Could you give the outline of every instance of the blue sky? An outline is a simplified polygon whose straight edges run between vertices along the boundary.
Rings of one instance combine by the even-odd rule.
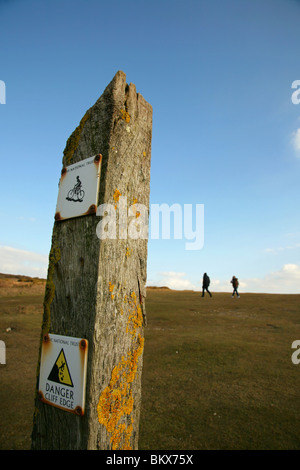
[[[93,105],[118,70],[124,70],[128,79],[153,107],[153,127],[151,173],[151,204],[204,204],[204,247],[198,251],[185,250],[186,240],[149,240],[148,261],[148,284],[199,290],[204,271],[211,275],[211,291],[229,291],[232,274],[240,278],[240,292],[300,293],[300,209],[299,186],[300,160],[300,106],[292,102],[292,83],[300,78],[300,0],[154,0],[150,1],[43,0],[0,0],[0,30],[1,50],[0,79],[6,84],[6,104],[0,104],[0,144],[2,197],[0,201],[0,272],[46,276],[63,150],[67,139],[89,107]]]

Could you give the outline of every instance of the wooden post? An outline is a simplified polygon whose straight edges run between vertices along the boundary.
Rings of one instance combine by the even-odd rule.
[[[119,70],[98,101],[85,114],[67,142],[63,158],[63,169],[100,153],[102,160],[97,215],[94,207],[85,215],[63,219],[58,213],[54,223],[44,303],[44,311],[40,343],[51,334],[86,339],[88,343],[85,408],[82,416],[41,401],[39,392],[40,359],[37,370],[37,389],[32,437],[32,449],[137,449],[141,394],[141,380],[144,338],[147,253],[147,239],[139,236],[139,230],[143,230],[141,217],[146,217],[149,208],[150,168],[152,123],[152,108],[137,91],[134,84],[126,85],[126,75]],[[74,206],[80,207],[80,202],[74,202]]]

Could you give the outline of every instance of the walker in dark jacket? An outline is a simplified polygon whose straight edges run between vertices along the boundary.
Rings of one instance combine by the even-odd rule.
[[[204,297],[204,295],[205,289],[209,294],[211,298],[212,296],[212,295],[210,291],[208,289],[210,283],[210,279],[208,275],[206,274],[208,273],[204,273],[203,277],[202,290],[202,297]]]
[[[231,281],[230,281],[232,284],[233,288],[233,292],[232,296],[233,298],[235,293],[236,293],[238,298],[240,297],[238,292],[237,289],[239,285],[239,283],[238,279],[234,276],[233,276]]]

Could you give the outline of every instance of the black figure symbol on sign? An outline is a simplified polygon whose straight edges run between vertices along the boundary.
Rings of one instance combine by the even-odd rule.
[[[85,193],[81,188],[82,184],[79,178],[79,176],[77,176],[77,181],[73,188],[69,191],[67,196],[66,199],[70,201],[81,202],[82,202],[84,197]]]
[[[59,383],[73,387],[73,383],[67,362],[65,356],[64,351],[62,348],[53,367],[48,377],[48,380],[50,380],[54,382]]]

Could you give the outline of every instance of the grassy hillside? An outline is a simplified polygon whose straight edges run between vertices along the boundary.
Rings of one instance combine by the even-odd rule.
[[[145,449],[300,449],[300,405],[299,401],[300,379],[300,367],[291,362],[291,344],[296,339],[300,339],[300,295],[243,294],[240,299],[232,299],[230,294],[216,294],[212,297],[201,298],[200,293],[150,290],[147,299],[148,323],[146,334],[143,382],[143,402],[140,435],[140,448]]]
[[[148,289],[147,298],[148,325],[145,330],[145,342],[141,417],[140,426],[140,449],[300,449],[300,433],[299,429],[300,409],[299,397],[300,381],[300,365],[294,365],[291,360],[293,340],[300,339],[300,295],[243,294],[240,299],[232,299],[230,294],[216,294],[211,298],[192,292],[173,291],[168,289]],[[0,339],[5,341],[7,350],[7,365],[0,365],[0,449],[30,449],[35,380],[42,312],[44,280],[0,276]]]

